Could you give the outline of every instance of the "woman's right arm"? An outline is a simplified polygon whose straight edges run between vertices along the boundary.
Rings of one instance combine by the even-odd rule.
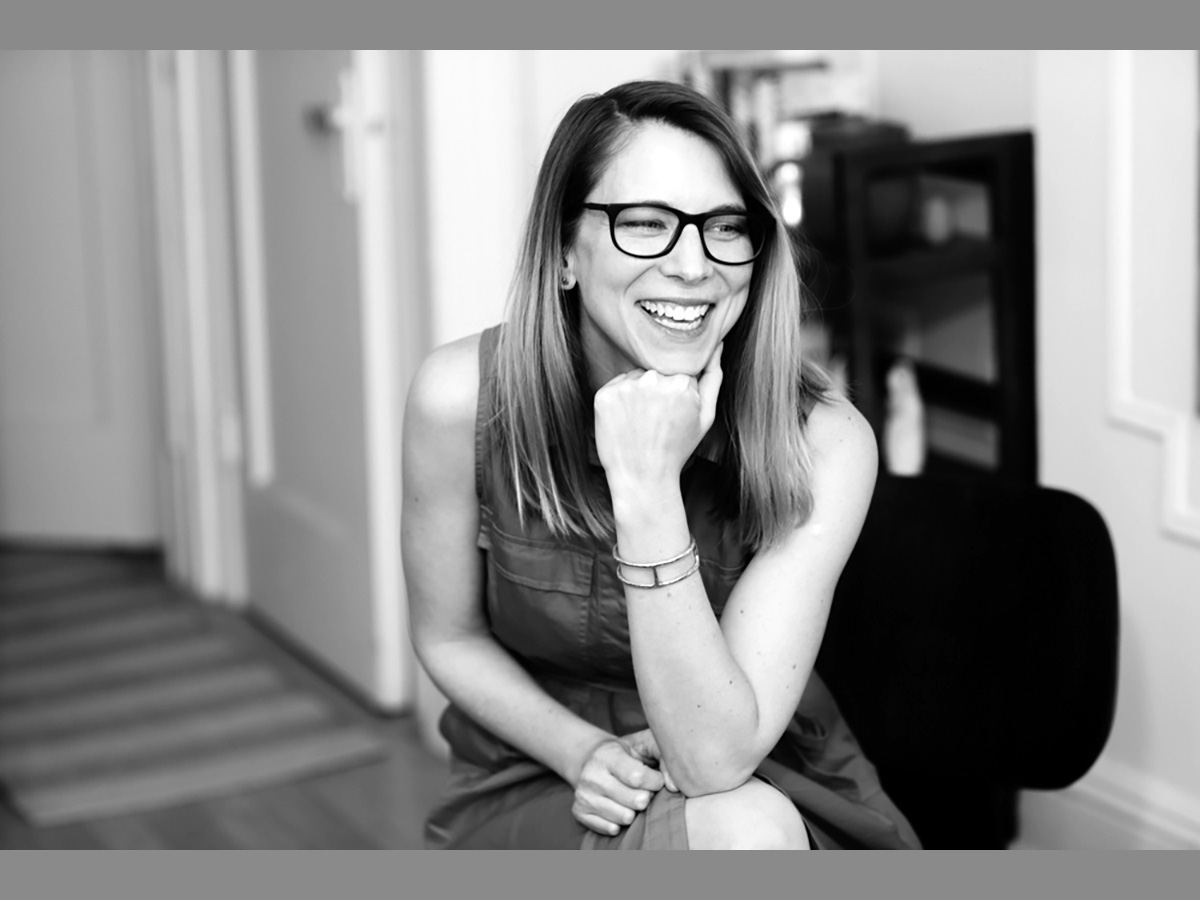
[[[475,420],[479,386],[478,336],[440,347],[425,360],[414,377],[405,412],[403,444],[402,553],[408,593],[411,636],[418,657],[439,689],[469,717],[556,773],[574,787],[602,776],[595,773],[596,748],[615,737],[583,720],[550,697],[492,636],[485,616],[483,556],[476,543],[480,522],[479,502],[475,489]],[[620,781],[652,792],[662,786],[661,775],[630,757],[605,750]],[[592,815],[613,822],[627,817],[601,797],[575,813],[586,825],[611,834],[606,823],[587,821]],[[645,808],[637,792],[600,784],[595,790],[619,805]]]

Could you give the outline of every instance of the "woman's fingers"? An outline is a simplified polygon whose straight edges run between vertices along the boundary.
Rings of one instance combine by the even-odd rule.
[[[675,784],[663,759],[657,740],[650,729],[646,728],[623,736],[621,740],[629,749],[632,754],[645,762],[657,767],[654,771],[661,779],[663,787],[672,792],[678,792],[678,788]]]
[[[620,791],[606,792],[584,789],[577,789],[572,809],[573,814],[577,820],[588,827],[605,834],[612,834],[633,822],[637,814],[647,806],[649,801],[638,801],[631,797],[627,803],[620,802],[611,795]]]
[[[614,738],[597,746],[583,767],[575,792],[572,814],[585,826],[604,834],[612,834],[633,821],[637,813],[648,806],[654,792],[662,787],[662,776],[633,756],[627,746]]]
[[[580,814],[576,813],[575,817],[580,823],[591,830],[604,835],[612,836],[617,834],[623,826],[596,815],[588,813]]]
[[[669,791],[675,793],[679,792],[678,788],[671,777],[669,772],[665,765],[660,765],[660,770],[664,780],[664,787]]]
[[[661,773],[640,759],[621,741],[614,741],[604,746],[602,754],[597,754],[595,759],[602,764],[588,773],[588,785],[598,793],[627,808],[644,809],[654,793],[661,789],[664,783]]]
[[[652,793],[661,789],[664,785],[664,780],[662,775],[659,771],[633,756],[627,755],[622,759],[618,759],[611,769],[612,773],[626,789]]]
[[[577,802],[581,812],[595,815],[607,821],[623,826],[630,824],[634,819],[637,813],[643,810],[647,804],[638,805],[623,803],[606,794],[577,797]]]
[[[683,465],[715,421],[718,396],[723,382],[722,345],[718,345],[699,376],[681,373],[667,375],[651,370],[634,370],[614,377],[595,394],[594,407],[597,452],[613,487],[614,478],[620,484],[646,484],[676,478]]]

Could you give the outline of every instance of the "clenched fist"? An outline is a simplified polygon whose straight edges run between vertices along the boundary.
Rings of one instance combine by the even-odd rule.
[[[680,374],[664,375],[654,371],[637,370],[614,377],[596,393],[594,402],[597,451],[612,489],[626,488],[632,491],[652,488],[667,483],[677,484],[682,467],[715,421],[717,400],[723,376],[720,362],[723,345],[719,345],[699,377]]]
[[[612,738],[597,745],[584,763],[576,786],[572,814],[581,824],[601,834],[612,835],[631,823],[638,812],[646,809],[653,795],[665,787],[675,792],[676,788],[662,763],[657,743],[649,728],[620,738]]]

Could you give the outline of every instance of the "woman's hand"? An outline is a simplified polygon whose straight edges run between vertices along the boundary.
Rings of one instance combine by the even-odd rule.
[[[665,788],[672,792],[679,792],[665,764],[657,741],[650,728],[624,735],[621,739],[638,758],[650,765],[655,766],[663,776]]]
[[[723,376],[720,361],[723,345],[719,345],[699,378],[681,374],[667,376],[654,371],[637,370],[617,376],[596,392],[594,403],[597,451],[611,486],[628,486],[634,490],[668,482],[676,485],[683,465],[715,421],[717,399]]]
[[[674,790],[673,783],[669,783],[664,772],[654,766],[659,765],[658,746],[647,729],[624,737],[606,740],[594,747],[582,768],[576,786],[572,813],[579,822],[592,830],[605,835],[613,835],[633,821],[637,813],[647,808],[653,795],[666,786]]]

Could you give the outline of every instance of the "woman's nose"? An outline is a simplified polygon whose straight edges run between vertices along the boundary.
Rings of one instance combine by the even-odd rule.
[[[664,259],[664,271],[688,281],[695,281],[707,276],[711,270],[711,264],[705,253],[699,226],[689,222],[684,228],[671,252]]]

